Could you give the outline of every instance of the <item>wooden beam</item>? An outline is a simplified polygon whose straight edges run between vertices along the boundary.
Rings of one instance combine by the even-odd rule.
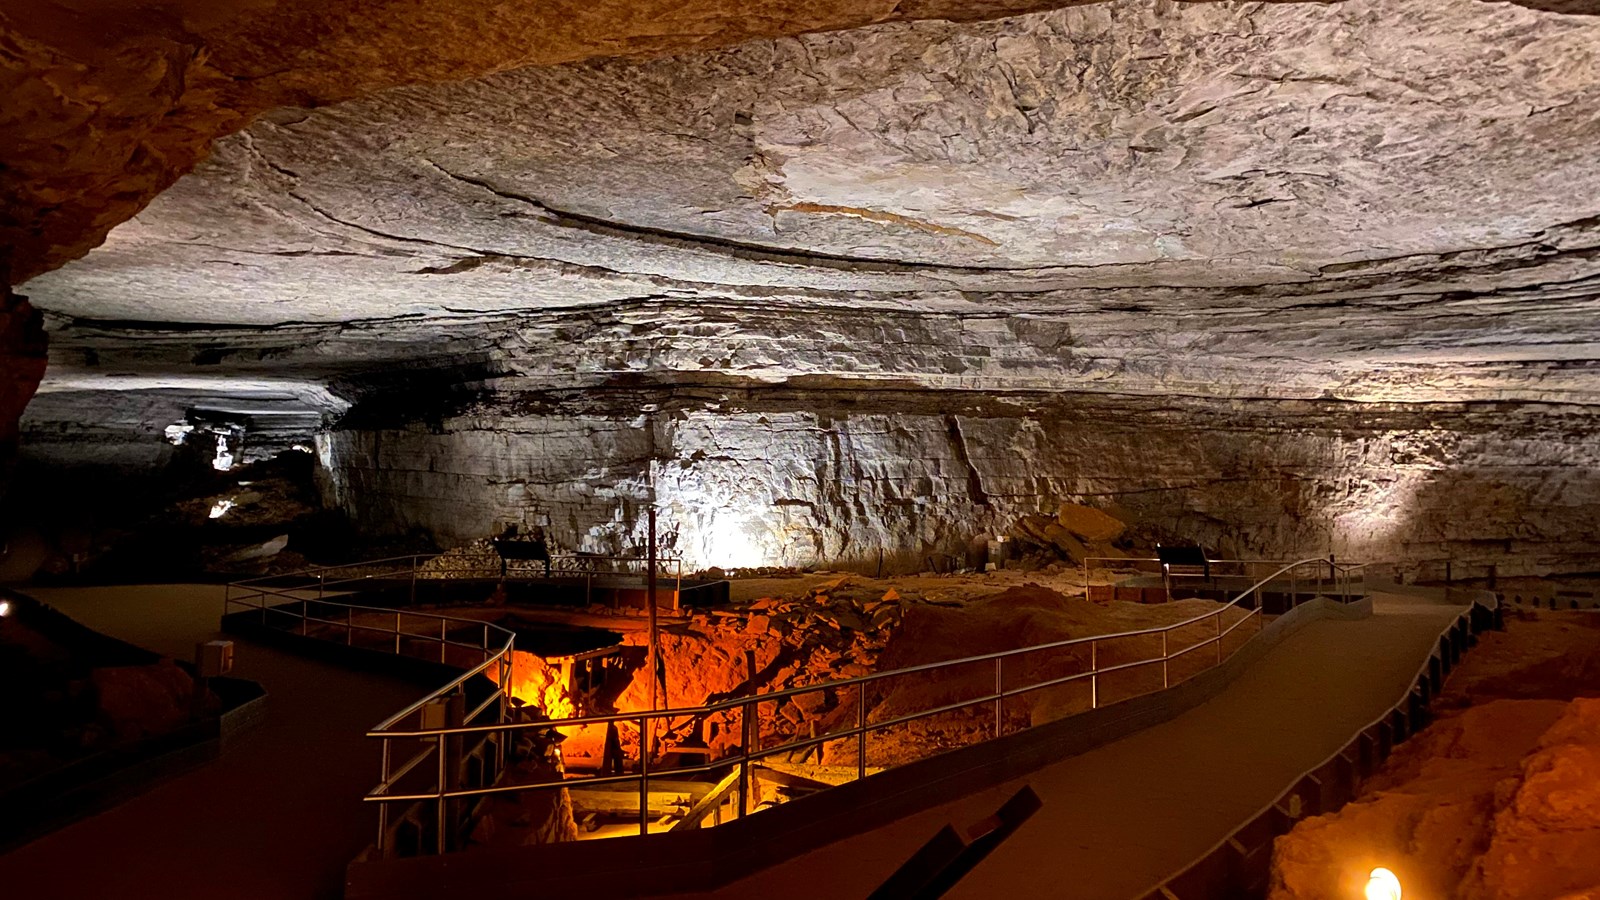
[[[736,764],[710,791],[699,799],[670,830],[698,828],[707,815],[720,806],[729,793],[736,787],[739,781],[740,769]]]

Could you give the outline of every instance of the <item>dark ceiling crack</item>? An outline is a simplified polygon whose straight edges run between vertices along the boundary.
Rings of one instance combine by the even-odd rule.
[[[837,269],[853,272],[936,272],[989,275],[1011,272],[1066,272],[1124,265],[1112,262],[1103,266],[960,266],[803,251],[650,227],[620,223],[598,217],[553,208],[536,198],[501,188],[486,180],[453,172],[430,160],[422,159],[424,163],[448,178],[488,192],[500,198],[533,207],[539,219],[553,226],[578,230],[605,237],[630,240],[678,249],[707,252],[755,262]]]

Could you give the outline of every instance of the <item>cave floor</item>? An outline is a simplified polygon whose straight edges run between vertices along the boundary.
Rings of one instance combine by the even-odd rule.
[[[238,640],[234,675],[260,682],[269,693],[264,723],[239,737],[220,758],[160,784],[108,810],[64,827],[0,857],[0,879],[8,895],[29,900],[83,900],[91,897],[176,900],[224,896],[238,900],[317,900],[341,897],[345,866],[374,837],[375,815],[360,799],[377,778],[380,748],[362,736],[363,729],[416,699],[425,689],[404,680],[344,668]],[[192,658],[194,643],[218,637],[222,585],[145,585],[122,587],[27,589],[28,593],[97,630],[176,658]]]
[[[710,893],[678,896],[812,900],[816,897],[865,897],[946,822],[963,829],[989,815],[1022,785],[1031,785],[1044,801],[1042,810],[946,896],[954,900],[978,900],[1007,896],[1085,900],[1130,900],[1207,851],[1240,823],[1263,808],[1304,771],[1320,763],[1401,696],[1435,643],[1462,609],[1409,596],[1377,594],[1374,617],[1359,621],[1314,621],[1282,642],[1217,698],[1173,720],[1038,771],[1031,776],[936,807],[874,831],[810,852]]]

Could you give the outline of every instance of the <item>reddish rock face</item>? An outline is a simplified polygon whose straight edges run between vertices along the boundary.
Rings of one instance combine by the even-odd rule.
[[[17,424],[22,412],[35,392],[44,373],[46,362],[46,339],[40,313],[31,306],[24,297],[12,294],[4,284],[0,282],[0,489],[14,452],[18,434]]]

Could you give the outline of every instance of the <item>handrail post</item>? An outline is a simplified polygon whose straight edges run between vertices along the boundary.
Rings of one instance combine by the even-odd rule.
[[[1097,648],[1097,641],[1091,639],[1090,643],[1091,655],[1090,665],[1091,683],[1091,709],[1098,709],[1098,671]]]
[[[308,601],[302,598],[300,613],[300,632],[301,636],[306,636],[308,628],[307,624],[308,620]]]
[[[1003,675],[1003,656],[995,658],[995,694],[994,717],[994,729],[995,737],[999,738],[1002,734],[1003,706],[1004,698]]]
[[[394,620],[394,654],[399,655],[401,650],[400,623],[400,612],[396,610]]]
[[[639,832],[641,836],[648,834],[648,822],[649,818],[648,803],[648,776],[651,739],[649,731],[651,718],[647,715],[640,717],[640,763],[639,796],[640,805]]]
[[[1219,609],[1215,615],[1216,623],[1216,664],[1220,667],[1222,660],[1222,612],[1224,611]],[[1258,601],[1258,608],[1261,606]]]
[[[444,664],[446,660],[446,651],[447,647],[446,638],[446,630],[447,620],[441,616],[439,623],[440,664]]]
[[[391,741],[388,737],[381,738],[382,746],[381,778],[380,783],[386,793],[391,771],[391,760],[392,756]],[[379,822],[376,847],[382,857],[385,846],[388,821],[388,802],[379,802],[378,816]]]
[[[353,646],[353,607],[346,605],[346,640],[347,646]]]
[[[446,795],[448,760],[446,750],[446,737],[440,734],[434,736],[438,761],[438,792],[436,814],[437,844],[437,852],[442,855],[447,849],[448,820]]]
[[[1163,689],[1170,687],[1169,666],[1169,631],[1163,629],[1162,634],[1162,663]]]
[[[867,741],[866,740],[866,718],[865,691],[867,682],[863,681],[858,683],[857,745],[858,755],[858,780],[865,778]]]
[[[740,764],[739,815],[741,819],[747,816],[750,811],[749,797],[752,780],[749,763],[752,742],[751,737],[751,725],[755,711],[754,701],[748,701],[740,707],[741,729]]]

